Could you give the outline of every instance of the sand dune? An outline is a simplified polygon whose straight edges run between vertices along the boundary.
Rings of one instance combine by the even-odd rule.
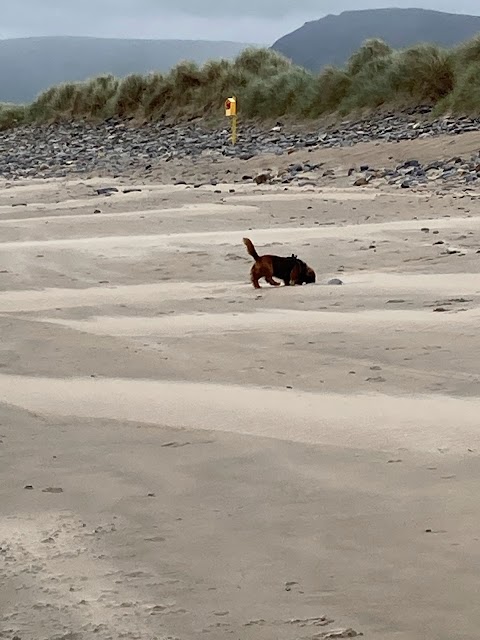
[[[106,235],[102,237],[89,236],[85,237],[47,240],[31,240],[11,242],[0,242],[0,251],[14,251],[33,248],[53,248],[88,251],[113,251],[128,247],[141,251],[161,246],[166,250],[175,250],[189,246],[222,245],[240,246],[242,237],[249,233],[254,241],[262,244],[298,241],[308,239],[340,239],[379,236],[394,232],[419,230],[432,222],[432,217],[420,220],[406,220],[349,225],[334,227],[289,227],[281,228],[277,227],[258,229],[252,232],[244,228],[237,231],[213,231],[203,232],[158,234],[125,236],[117,235]],[[460,231],[477,230],[480,223],[478,217],[457,217],[435,220],[435,228],[444,230],[453,229]],[[237,210],[224,206],[224,215],[235,215]],[[15,226],[22,226],[21,221],[15,221]],[[98,223],[102,223],[102,218],[97,216]],[[141,209],[139,215],[144,213]]]
[[[98,286],[79,289],[57,288],[37,290],[0,291],[0,312],[22,312],[47,310],[58,307],[69,308],[106,304],[115,305],[128,303],[151,306],[159,300],[165,301],[177,301],[200,300],[206,297],[223,298],[230,298],[233,294],[241,299],[249,300],[252,296],[252,287],[246,281],[186,282],[169,281],[151,284]],[[397,295],[413,295],[433,293],[438,296],[480,295],[480,286],[477,275],[471,273],[434,274],[360,272],[347,274],[342,290],[337,290],[342,297],[351,295],[368,296],[383,296],[387,297]],[[288,290],[289,297],[294,300],[300,299],[314,301],[322,295],[319,288],[326,293],[331,292],[320,281],[318,285]],[[270,295],[270,289],[266,286],[261,292]],[[429,318],[433,322],[442,322],[441,318]],[[418,317],[425,317],[425,311],[420,311]],[[472,316],[471,312],[465,316],[465,321]],[[389,314],[383,316],[388,323]],[[410,317],[416,317],[413,309]]]
[[[85,321],[59,320],[48,318],[41,318],[40,320],[99,335],[132,336],[179,336],[193,334],[240,332],[271,332],[273,327],[278,331],[301,334],[335,330],[352,333],[361,333],[367,330],[399,330],[406,329],[423,331],[454,326],[461,329],[475,328],[480,320],[480,308],[450,314],[434,313],[430,310],[375,310],[353,312],[274,310],[250,313],[194,314],[178,314],[162,317],[116,317],[100,316],[92,317]]]
[[[390,450],[401,447],[418,451],[436,451],[440,448],[448,448],[451,452],[464,453],[467,447],[480,448],[480,433],[478,426],[480,399],[427,396],[407,397],[376,394],[361,395],[311,394],[296,391],[259,389],[229,386],[132,380],[51,379],[0,375],[0,385],[4,401],[34,412],[88,418],[98,418],[165,425],[180,428],[222,431],[308,443],[351,447],[357,449]]]
[[[213,204],[191,204],[173,208],[163,208],[115,212],[89,213],[77,213],[73,211],[66,215],[5,218],[0,219],[0,228],[16,227],[26,229],[34,229],[42,222],[63,227],[67,225],[71,227],[73,219],[78,224],[94,222],[118,221],[122,222],[130,218],[137,220],[143,217],[158,217],[162,218],[175,217],[183,215],[196,216],[223,215],[225,211],[224,205],[211,203]],[[259,207],[248,205],[239,205],[236,209],[237,214],[254,214]],[[63,202],[62,206],[58,208],[63,210]]]

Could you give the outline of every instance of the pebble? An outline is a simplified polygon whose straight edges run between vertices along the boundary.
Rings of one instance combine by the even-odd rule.
[[[357,187],[361,186],[365,186],[367,185],[369,181],[367,177],[363,176],[359,178],[358,178],[354,181],[353,186],[357,186]]]
[[[258,175],[254,178],[254,181],[257,185],[264,184],[270,181],[272,177],[268,174],[263,173]]]
[[[363,636],[363,634],[355,631],[355,630],[350,628],[348,629],[339,629],[323,633],[316,637],[324,639],[325,640],[342,639],[355,638]]]
[[[119,191],[118,188],[114,187],[107,187],[103,188],[96,189],[97,195],[106,195],[108,196]]]

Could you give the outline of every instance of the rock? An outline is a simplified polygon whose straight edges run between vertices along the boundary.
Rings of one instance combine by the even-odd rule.
[[[361,176],[354,181],[353,186],[359,187],[368,185],[369,181],[369,180],[367,177],[363,176]]]
[[[351,628],[346,629],[339,629],[326,632],[317,636],[319,639],[326,640],[335,640],[342,639],[355,638],[363,636],[363,634],[355,631]]]
[[[58,494],[63,493],[63,489],[61,488],[60,488],[49,487],[42,490],[43,493]]]
[[[337,286],[345,284],[343,282],[343,281],[337,278],[335,278],[328,281],[328,285]]]
[[[415,159],[405,161],[401,167],[402,168],[413,168],[420,167],[420,163],[419,161]]]
[[[104,195],[109,196],[113,193],[117,193],[119,191],[118,188],[114,187],[104,187],[106,188],[102,188],[96,189],[97,194],[100,195]]]
[[[128,194],[136,192],[140,192],[143,190],[139,188],[127,188],[123,190],[124,195],[125,194]]]
[[[264,184],[268,183],[271,179],[271,175],[266,173],[262,173],[258,175],[254,178],[254,182],[258,185]]]
[[[292,165],[290,170],[295,173],[298,173],[304,171],[304,166],[301,164],[294,164],[296,165]]]
[[[34,489],[33,485],[27,485],[23,488],[26,490],[30,490],[30,491]]]

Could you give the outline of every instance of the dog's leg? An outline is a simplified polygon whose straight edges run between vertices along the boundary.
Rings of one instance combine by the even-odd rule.
[[[266,282],[272,286],[280,286],[280,283],[279,283],[273,279],[274,273],[273,266],[270,264],[266,270],[265,268],[264,275]]]
[[[292,270],[290,274],[289,283],[288,283],[290,286],[294,286],[298,283],[299,275],[299,269],[298,265],[295,265]],[[285,283],[287,286],[287,281]]]
[[[260,284],[259,283],[259,279],[262,275],[258,273],[258,268],[256,264],[254,264],[251,270],[251,281],[255,289],[257,289],[261,288]]]

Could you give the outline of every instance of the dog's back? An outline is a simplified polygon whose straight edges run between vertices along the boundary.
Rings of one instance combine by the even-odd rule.
[[[292,271],[299,261],[296,256],[284,257],[272,255],[271,258],[274,276],[286,282],[290,282],[290,276]]]

